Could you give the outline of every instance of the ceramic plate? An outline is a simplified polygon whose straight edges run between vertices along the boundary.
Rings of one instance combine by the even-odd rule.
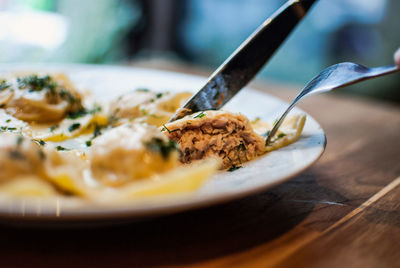
[[[307,119],[303,133],[298,141],[288,146],[265,155],[256,160],[246,163],[244,167],[233,172],[225,172],[217,174],[194,193],[132,202],[119,206],[98,206],[75,200],[56,199],[51,202],[47,201],[22,199],[18,200],[0,200],[0,206],[1,222],[25,224],[32,224],[43,222],[57,225],[94,224],[140,219],[144,217],[153,217],[207,206],[224,202],[260,192],[285,181],[303,171],[315,162],[324,151],[326,140],[323,130],[311,116],[307,114]],[[83,65],[0,65],[0,72],[25,71],[36,71],[65,72],[78,88],[90,89],[98,99],[111,100],[126,92],[140,87],[158,91],[197,91],[205,82],[207,78],[170,72],[128,67]],[[287,104],[272,96],[250,88],[245,88],[226,105],[226,109],[235,112],[241,112],[251,119],[257,117],[271,122],[283,111]],[[293,113],[304,112],[299,109],[294,109]]]

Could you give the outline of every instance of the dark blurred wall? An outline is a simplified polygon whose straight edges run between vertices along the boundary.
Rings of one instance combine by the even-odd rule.
[[[392,63],[392,53],[400,44],[400,19],[398,15],[400,0],[371,0],[367,1],[353,0],[320,0],[288,40],[268,64],[258,77],[277,80],[282,82],[299,84],[299,88],[325,67],[343,61],[353,61],[369,66],[385,65]],[[243,0],[141,0],[144,11],[142,33],[134,39],[133,44],[140,44],[134,55],[153,57],[172,55],[186,61],[211,68],[217,67],[250,34],[285,1],[279,0]],[[376,97],[392,101],[400,101],[399,87],[400,83],[398,75],[393,75],[350,87],[340,91]]]

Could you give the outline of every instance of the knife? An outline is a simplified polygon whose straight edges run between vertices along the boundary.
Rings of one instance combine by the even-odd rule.
[[[169,121],[170,122],[199,111],[220,109],[224,105],[246,85],[254,77],[280,46],[290,33],[306,14],[316,0],[289,0],[274,13],[255,30],[225,61],[209,78],[205,85],[181,108],[177,112]]]

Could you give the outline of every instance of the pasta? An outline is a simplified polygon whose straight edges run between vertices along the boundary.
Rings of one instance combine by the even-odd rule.
[[[81,92],[62,74],[24,74],[7,77],[0,81],[0,195],[21,196],[76,198],[96,202],[122,201],[127,199],[193,191],[219,169],[232,171],[240,167],[245,163],[263,154],[294,142],[301,134],[305,121],[305,115],[298,115],[285,121],[280,131],[269,144],[265,145],[265,134],[272,126],[260,120],[249,121],[243,114],[235,114],[228,111],[202,111],[185,117],[171,123],[166,122],[192,95],[187,92],[176,93],[156,92],[145,89],[139,89],[128,93],[108,103],[98,103],[90,96]]]

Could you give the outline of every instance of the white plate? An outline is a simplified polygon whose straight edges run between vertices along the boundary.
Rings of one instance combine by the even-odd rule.
[[[101,207],[82,202],[67,200],[63,198],[51,201],[34,201],[26,199],[16,200],[0,200],[0,216],[2,222],[29,224],[43,222],[58,225],[63,223],[72,224],[81,223],[95,224],[125,220],[133,220],[145,217],[152,217],[211,205],[235,199],[260,192],[283,182],[305,170],[319,158],[323,152],[326,144],[325,134],[320,126],[311,116],[307,115],[307,119],[303,133],[298,141],[286,147],[267,154],[260,158],[245,164],[244,167],[233,172],[226,172],[218,174],[213,177],[195,193],[165,198],[158,198],[125,204],[121,206]],[[91,89],[98,98],[104,100],[111,100],[124,93],[139,87],[160,91],[197,91],[204,83],[207,78],[177,73],[136,68],[111,66],[81,65],[0,65],[0,73],[16,71],[34,71],[65,72],[79,88]],[[260,117],[265,120],[273,121],[283,110],[288,105],[273,96],[245,87],[226,107],[229,111],[240,112],[251,118]],[[294,109],[294,113],[303,112],[299,109]]]

